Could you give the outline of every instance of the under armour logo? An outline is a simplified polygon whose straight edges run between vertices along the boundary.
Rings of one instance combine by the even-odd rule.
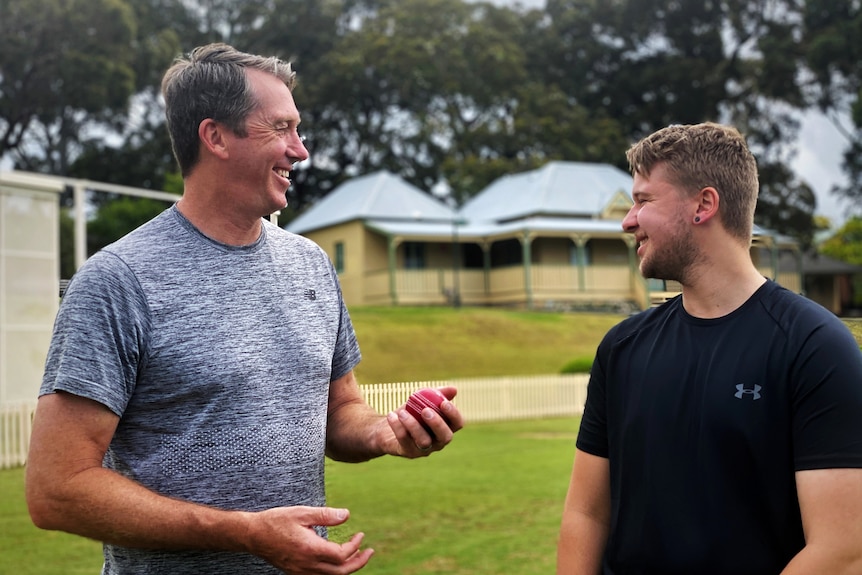
[[[754,384],[753,389],[746,389],[744,384],[737,384],[736,386],[737,392],[734,394],[737,399],[742,399],[744,395],[751,395],[753,400],[756,400],[761,398],[760,390],[762,389],[762,386]]]
[[[306,289],[304,293],[305,298],[311,300],[316,300],[316,294],[315,290],[310,289]]]

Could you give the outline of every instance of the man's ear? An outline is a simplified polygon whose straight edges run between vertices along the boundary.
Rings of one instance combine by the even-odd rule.
[[[694,218],[694,224],[704,223],[718,214],[718,210],[720,199],[718,191],[713,187],[706,187],[701,189],[697,196],[698,201]]]
[[[227,141],[225,137],[226,127],[210,118],[206,118],[199,124],[198,131],[199,140],[203,148],[211,154],[221,159],[226,159],[228,156],[228,150]]]

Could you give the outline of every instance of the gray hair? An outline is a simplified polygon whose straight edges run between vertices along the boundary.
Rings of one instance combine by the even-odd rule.
[[[244,69],[251,68],[268,73],[283,81],[291,91],[295,86],[295,74],[290,63],[275,57],[266,57],[244,53],[226,44],[215,43],[195,48],[185,57],[178,57],[164,75],[161,87],[166,106],[166,119],[174,153],[183,176],[187,176],[199,160],[199,144],[198,129],[202,121],[209,118],[222,123],[242,138],[246,136],[245,122],[248,116],[258,105]]]

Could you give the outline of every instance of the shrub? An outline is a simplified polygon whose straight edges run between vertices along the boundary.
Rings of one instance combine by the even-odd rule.
[[[590,356],[583,356],[572,359],[561,368],[560,373],[564,374],[573,373],[589,373],[593,362],[594,358]]]

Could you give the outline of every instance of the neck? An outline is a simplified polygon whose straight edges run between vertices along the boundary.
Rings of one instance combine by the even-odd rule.
[[[683,304],[687,312],[692,316],[707,319],[722,317],[739,308],[766,282],[766,278],[755,267],[747,249],[734,246],[709,255],[690,272],[682,284]]]
[[[726,281],[720,283],[702,284],[691,286],[683,286],[683,306],[690,315],[705,319],[712,319],[725,316],[742,306],[767,280],[754,268],[752,274],[746,277],[722,278]]]
[[[227,245],[240,246],[252,244],[260,237],[262,225],[262,217],[249,217],[228,205],[219,205],[219,198],[207,198],[190,191],[187,187],[182,198],[177,203],[177,208],[201,233],[214,240]]]

